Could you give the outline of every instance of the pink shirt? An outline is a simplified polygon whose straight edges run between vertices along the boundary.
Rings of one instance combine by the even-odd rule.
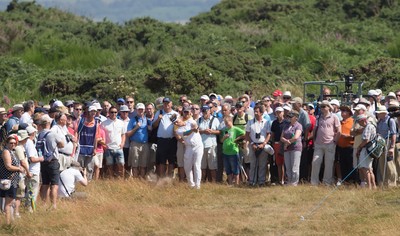
[[[315,143],[320,145],[325,144],[330,144],[335,141],[334,140],[335,135],[338,130],[339,126],[340,128],[340,123],[339,118],[335,115],[331,113],[330,113],[324,118],[322,114],[320,116],[317,120],[316,123],[316,128],[314,129],[318,129],[316,135]]]
[[[106,135],[105,136],[105,131],[101,128],[99,128],[98,131],[98,136],[95,138],[101,138],[99,137],[103,138],[104,142],[105,141]],[[104,151],[103,146],[99,144],[97,144],[96,154],[97,153],[103,153]]]

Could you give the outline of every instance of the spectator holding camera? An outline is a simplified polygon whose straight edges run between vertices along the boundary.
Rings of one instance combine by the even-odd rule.
[[[86,196],[86,194],[82,192],[76,192],[76,183],[79,183],[83,186],[87,186],[88,183],[86,169],[82,169],[82,168],[79,162],[73,161],[72,160],[70,167],[60,173],[59,187],[58,192],[58,196],[61,198],[72,198],[70,197],[78,198],[82,198]]]
[[[74,150],[74,144],[72,143],[76,142],[76,138],[72,135],[69,132],[67,126],[67,117],[66,113],[62,112],[57,112],[55,115],[56,126],[55,124],[50,130],[55,134],[58,135],[62,140],[63,138],[64,146],[63,148],[59,148],[59,154],[58,158],[60,165],[60,171],[62,171],[70,166],[70,164],[72,160],[72,154]]]
[[[179,117],[178,113],[172,109],[172,101],[167,97],[162,99],[163,105],[163,109],[158,111],[155,115],[155,118],[152,124],[152,128],[155,129],[158,127],[157,136],[157,142],[156,161],[158,176],[161,177],[167,176],[172,178],[175,165],[177,161],[177,141],[174,135],[173,129],[174,127],[174,123]],[[168,163],[168,169],[165,168]]]

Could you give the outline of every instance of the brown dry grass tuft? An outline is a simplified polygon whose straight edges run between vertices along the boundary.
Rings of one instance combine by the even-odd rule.
[[[89,185],[85,190],[89,195],[88,200],[60,201],[56,211],[46,211],[46,207],[39,203],[37,212],[33,214],[22,213],[22,218],[14,222],[13,227],[0,227],[0,234],[29,235],[186,235],[351,235],[398,235],[397,225],[400,218],[400,210],[399,189],[369,191],[350,187],[344,187],[333,192],[331,187],[313,187],[306,185],[297,187],[233,188],[225,185],[203,184],[201,190],[189,189],[186,184],[165,180],[161,183],[152,183],[135,180],[127,181],[100,181]],[[325,196],[329,197],[312,214],[308,215],[312,210]],[[301,221],[301,216],[306,216],[305,220]]]

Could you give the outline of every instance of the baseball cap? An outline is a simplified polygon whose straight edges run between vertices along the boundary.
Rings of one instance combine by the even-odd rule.
[[[122,98],[118,98],[117,101],[117,103],[125,103],[125,100]]]
[[[276,107],[275,112],[283,112],[284,111],[283,107]]]
[[[209,100],[209,97],[206,95],[202,95],[200,98],[200,100]]]
[[[89,113],[91,111],[97,111],[97,110],[96,106],[92,105],[91,106],[90,105],[88,109]]]
[[[299,97],[297,97],[293,98],[290,102],[291,103],[298,103],[303,104],[303,100]]]
[[[136,109],[145,109],[145,105],[143,103],[139,103],[136,105]]]
[[[31,133],[37,132],[37,129],[34,127],[30,125],[27,127],[26,128],[26,132],[27,130],[28,134],[33,134]]]
[[[127,105],[121,105],[120,108],[120,110],[118,111],[123,112],[129,112],[130,111]]]
[[[278,96],[282,96],[282,91],[278,89],[276,90],[272,93],[272,96],[277,97]]]
[[[366,109],[365,105],[361,104],[359,104],[353,109],[356,110],[362,110],[367,111],[367,107]]]
[[[166,97],[164,98],[163,99],[163,103],[166,103],[164,102],[169,103],[171,102],[170,98]]]

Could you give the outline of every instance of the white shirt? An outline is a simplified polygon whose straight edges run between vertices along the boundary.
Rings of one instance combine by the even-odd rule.
[[[24,123],[33,125],[31,124],[33,124],[33,120],[31,116],[28,112],[24,112],[20,119],[19,118],[19,123]]]
[[[174,136],[173,130],[174,126],[173,122],[171,122],[170,117],[174,114],[176,114],[176,119],[178,119],[180,114],[173,110],[170,111],[172,112],[166,113],[163,109],[163,116],[159,123],[157,134],[157,137],[162,138],[173,138]],[[155,118],[153,122],[154,122],[157,120],[160,113],[160,111],[157,111],[155,115]]]
[[[197,132],[191,132],[191,134],[186,136],[183,135],[184,132],[189,130],[193,128],[192,127],[197,125],[195,121],[193,119],[189,119],[188,121],[187,119],[185,126],[179,127],[176,132],[178,135],[182,136],[185,142],[185,146],[194,147],[203,146],[201,135]]]
[[[122,141],[122,137],[126,132],[126,127],[123,121],[118,119],[113,120],[109,119],[107,119],[107,120],[101,123],[101,127],[104,129],[106,138],[106,144],[108,149],[114,149],[112,150],[120,149],[120,145]]]
[[[35,145],[32,140],[28,138],[28,139],[25,145],[24,145],[26,153],[28,159],[32,157],[37,158],[38,158],[38,154]],[[29,172],[31,172],[33,174],[39,175],[40,173],[40,162],[32,163],[32,161],[29,165]]]
[[[250,136],[251,142],[260,143],[264,142],[267,134],[271,132],[270,129],[270,124],[264,119],[263,118],[260,122],[256,119],[252,119],[250,120],[249,120],[246,126],[246,132],[250,132]],[[260,136],[257,140],[256,135],[258,133],[260,133]]]
[[[125,140],[124,148],[129,148],[130,146],[130,140],[131,139],[127,138]],[[125,129],[126,131],[130,120],[129,116],[127,119],[123,120],[121,121],[123,121],[125,126]]]
[[[84,179],[82,175],[78,169],[73,167],[70,167],[60,173],[60,178],[58,190],[58,196],[61,197],[70,197],[69,194],[72,194],[75,190],[75,183],[78,182],[83,181]],[[62,183],[61,181],[62,178]]]
[[[49,129],[62,139],[64,143],[64,147],[63,148],[59,148],[59,152],[61,152],[65,154],[70,155],[73,153],[73,142],[71,141],[67,142],[67,140],[66,135],[69,134],[68,130],[66,126],[61,127],[61,126],[57,124],[50,128],[52,129]]]
[[[210,116],[207,120],[203,117],[199,119],[199,126],[199,130],[205,130],[210,128],[210,124],[211,120],[213,120],[211,127],[212,130],[218,130],[220,123],[218,118],[214,118]],[[201,134],[202,139],[204,147],[205,148],[207,148],[218,145],[217,144],[217,135],[211,134]]]

